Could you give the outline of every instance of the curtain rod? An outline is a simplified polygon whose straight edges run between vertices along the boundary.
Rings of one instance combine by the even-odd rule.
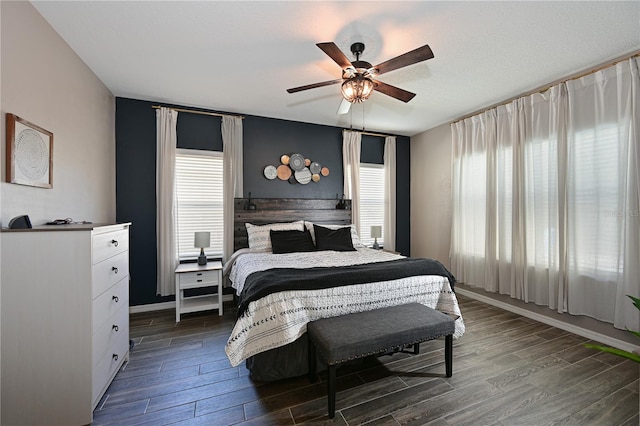
[[[564,79],[545,85],[526,93],[510,98],[506,100],[464,116],[463,116],[452,121],[448,124],[452,124],[466,119],[498,107],[509,103],[516,99],[532,95],[538,93],[543,93],[555,85],[578,79],[600,71],[632,58],[640,56],[640,51],[636,51],[613,60],[604,64],[601,64],[590,69]]]
[[[346,132],[357,132],[362,134],[365,135],[375,136],[384,137],[395,136],[393,135],[389,135],[371,132],[355,130],[351,129],[343,129],[343,133]]]
[[[168,108],[179,112],[183,112],[196,114],[213,116],[226,117],[224,116],[233,117],[239,117],[240,119],[244,119],[245,117],[244,116],[229,114],[224,114],[218,113],[208,112],[193,110],[178,108],[170,107],[166,107]],[[157,105],[153,105],[152,108],[154,109],[158,109],[162,107],[163,106]]]

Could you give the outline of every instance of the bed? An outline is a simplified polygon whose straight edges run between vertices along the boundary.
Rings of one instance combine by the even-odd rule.
[[[251,199],[257,209],[248,209],[248,199],[235,199],[234,254],[225,265],[225,275],[233,286],[238,302],[238,318],[225,348],[229,361],[235,366],[245,362],[254,380],[270,381],[307,374],[307,351],[305,335],[307,323],[317,319],[413,302],[417,302],[451,315],[456,318],[455,338],[464,334],[464,325],[454,292],[455,279],[439,262],[428,259],[415,259],[362,246],[351,224],[351,212],[348,199],[344,209],[336,208],[337,200]],[[306,238],[302,247],[300,240],[306,232],[310,234],[314,247],[331,249],[309,251]],[[351,249],[340,250],[349,242],[353,245]]]

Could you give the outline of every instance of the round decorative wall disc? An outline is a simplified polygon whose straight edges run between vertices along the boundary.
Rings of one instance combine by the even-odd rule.
[[[329,168],[325,167],[324,166],[321,170],[321,172],[322,176],[326,176],[325,177],[329,175],[330,171],[329,172]]]
[[[311,165],[311,160],[307,158],[306,160],[305,158],[305,166],[308,167],[309,167],[310,163]]]
[[[309,168],[311,172],[311,173],[316,174],[320,173],[321,169],[321,167],[320,163],[316,162],[312,162]]]
[[[287,154],[281,156],[280,160],[283,165],[288,165],[290,160],[290,158]]]
[[[321,181],[320,180],[320,175],[318,174],[312,174],[312,175],[311,179],[315,182]]]
[[[295,177],[297,181],[301,184],[308,184],[311,180],[311,173],[308,168],[304,167],[301,171],[296,171],[295,173]]]
[[[264,171],[264,175],[267,179],[272,180],[276,178],[277,176],[277,171],[276,167],[272,165],[269,165],[265,167]]]
[[[288,182],[291,184],[296,184],[298,183],[295,177],[295,175],[294,177],[293,175],[289,177]]]
[[[302,171],[305,167],[305,162],[304,157],[300,154],[292,154],[290,157],[289,161],[289,165],[295,172]]]
[[[288,180],[292,173],[290,168],[286,165],[279,165],[277,169],[277,175],[279,179],[284,180]]]

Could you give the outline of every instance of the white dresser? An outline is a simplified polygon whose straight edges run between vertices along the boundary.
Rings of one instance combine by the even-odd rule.
[[[93,410],[118,371],[128,357],[129,343],[129,223],[109,225],[75,225],[43,226],[28,230],[1,230],[1,256],[1,424],[81,425],[91,423]]]

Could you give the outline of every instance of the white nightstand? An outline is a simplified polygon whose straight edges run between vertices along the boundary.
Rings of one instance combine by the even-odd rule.
[[[222,265],[221,261],[210,261],[205,265],[199,265],[196,263],[180,264],[175,271],[176,277],[175,281],[176,285],[176,322],[180,322],[180,315],[186,313],[215,309],[219,309],[219,316],[223,315],[222,284]],[[184,297],[184,289],[191,289],[211,287],[217,286],[217,294],[211,294],[196,296]]]

